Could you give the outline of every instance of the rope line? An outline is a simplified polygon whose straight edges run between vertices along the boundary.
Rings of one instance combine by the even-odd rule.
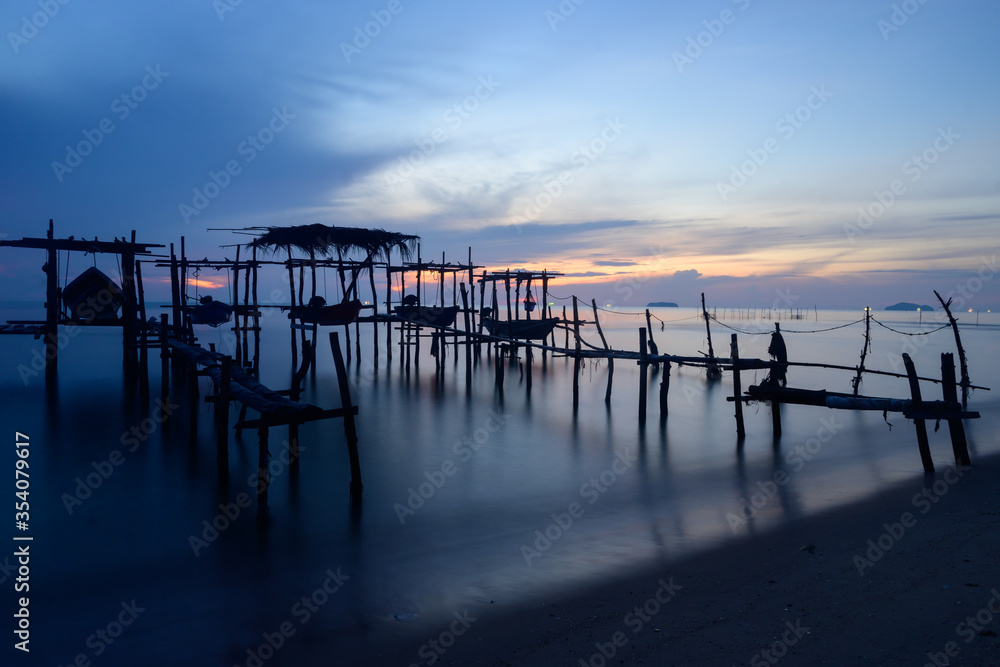
[[[853,322],[828,328],[812,330],[792,330],[782,329],[781,333],[805,334],[827,332],[852,326],[864,322],[864,319],[860,319]],[[741,330],[726,324],[720,321],[715,317],[710,315],[711,320],[724,327],[742,334],[751,335],[763,335],[773,333],[771,330],[761,332]]]
[[[888,330],[901,335],[912,336],[928,335],[936,332],[951,326],[950,324],[945,324],[935,329],[928,331],[913,333],[904,332],[892,328],[882,323],[874,318],[870,318],[880,326]]]

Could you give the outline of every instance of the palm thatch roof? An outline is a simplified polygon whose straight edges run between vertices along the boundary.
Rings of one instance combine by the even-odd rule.
[[[363,252],[368,259],[387,258],[393,250],[397,250],[404,259],[408,259],[420,237],[377,229],[329,226],[321,223],[287,227],[269,227],[253,228],[253,231],[262,232],[248,247],[256,246],[266,250],[277,251],[282,248],[290,253],[292,249],[297,249],[311,255],[328,256],[335,254],[342,256],[355,251]]]

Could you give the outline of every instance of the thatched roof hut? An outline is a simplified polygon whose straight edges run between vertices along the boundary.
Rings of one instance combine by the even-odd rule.
[[[277,252],[280,248],[291,254],[292,249],[301,250],[311,257],[335,255],[341,257],[357,251],[365,253],[366,261],[379,258],[387,259],[393,250],[397,250],[404,259],[408,259],[420,237],[377,229],[329,226],[320,223],[287,227],[261,227],[246,231],[262,232],[248,247],[256,247]]]

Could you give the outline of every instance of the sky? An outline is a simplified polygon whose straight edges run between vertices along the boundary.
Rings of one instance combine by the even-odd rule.
[[[1000,49],[996,44],[1000,5],[985,0],[809,3],[774,0],[717,0],[695,3],[590,0],[479,2],[384,0],[345,3],[218,0],[135,3],[69,0],[7,0],[0,11],[1,236],[42,236],[50,217],[59,236],[114,238],[136,228],[140,242],[178,244],[183,234],[192,257],[232,257],[231,244],[245,239],[215,229],[314,223],[383,228],[421,236],[423,257],[467,258],[492,269],[545,269],[565,273],[552,289],[627,307],[663,300],[694,306],[701,291],[717,306],[880,308],[898,301],[932,303],[935,289],[982,310],[1000,305],[997,258],[1000,215]],[[39,253],[0,248],[0,283],[29,297],[43,293]],[[74,257],[71,273],[93,260]]]

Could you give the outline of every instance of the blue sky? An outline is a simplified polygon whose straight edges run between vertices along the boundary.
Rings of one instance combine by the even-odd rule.
[[[567,272],[563,290],[626,306],[667,299],[691,306],[701,290],[720,304],[771,305],[777,295],[792,293],[801,307],[884,305],[901,300],[927,302],[976,276],[997,250],[1000,197],[999,51],[995,44],[1000,7],[985,1],[803,3],[753,0],[688,3],[573,1],[482,3],[386,1],[346,3],[177,2],[167,5],[11,0],[1,9],[0,82],[2,234],[40,236],[49,217],[56,220],[58,234],[110,238],[135,227],[145,242],[171,243],[186,235],[193,256],[220,256],[233,236],[207,228],[311,223],[374,226],[422,235],[425,254],[461,258],[472,244],[476,261],[494,268],[548,268]],[[4,280],[25,280],[29,294],[42,285],[37,259],[8,249],[2,253]],[[986,308],[1000,304],[1000,281],[986,280],[969,303]],[[86,156],[67,155],[82,144]]]

